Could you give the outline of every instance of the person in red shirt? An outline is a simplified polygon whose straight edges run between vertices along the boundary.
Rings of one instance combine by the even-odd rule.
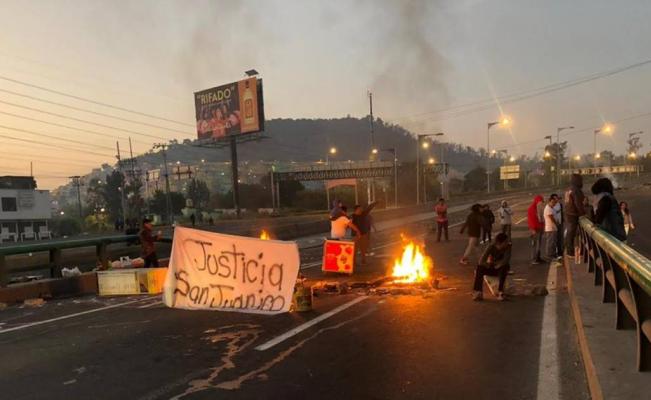
[[[543,209],[544,207],[542,195],[536,195],[533,201],[529,207],[527,215],[529,231],[530,231],[531,257],[531,264],[538,264],[542,262],[541,253],[541,243],[544,230]]]
[[[140,241],[142,249],[142,257],[144,260],[144,268],[152,267],[157,268],[159,265],[156,253],[154,242],[160,238],[161,233],[160,231],[154,236],[151,229],[153,228],[151,219],[145,218],[143,221],[142,228],[139,234]]]
[[[448,207],[446,203],[444,198],[439,198],[439,199],[435,207],[437,228],[437,242],[440,242],[441,238],[442,232],[444,232],[446,241],[449,241],[448,228],[448,218],[447,213]]]

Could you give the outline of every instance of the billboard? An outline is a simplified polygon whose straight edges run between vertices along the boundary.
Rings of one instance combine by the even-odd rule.
[[[262,81],[253,76],[246,79],[195,93],[195,105],[198,139],[219,139],[227,136],[258,132],[263,130],[264,122],[262,95]]]

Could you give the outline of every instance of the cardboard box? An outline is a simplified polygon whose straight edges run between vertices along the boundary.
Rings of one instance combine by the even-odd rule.
[[[149,294],[161,294],[167,271],[167,268],[141,268],[139,269],[126,269],[103,271],[97,271],[98,289],[99,295],[103,296],[126,295]]]
[[[322,271],[327,272],[331,272],[353,274],[355,253],[355,241],[331,240],[326,240],[324,243]]]

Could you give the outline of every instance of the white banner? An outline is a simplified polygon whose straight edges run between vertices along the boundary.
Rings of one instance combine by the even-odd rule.
[[[171,256],[163,293],[163,301],[168,307],[190,309],[211,309],[252,313],[273,314],[289,311],[300,262],[297,243],[228,235],[181,227],[175,227]]]

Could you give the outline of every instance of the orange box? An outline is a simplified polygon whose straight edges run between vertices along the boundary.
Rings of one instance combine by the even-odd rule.
[[[323,256],[322,271],[327,272],[331,272],[353,274],[355,253],[355,242],[351,241],[333,240],[326,240],[324,243]]]

